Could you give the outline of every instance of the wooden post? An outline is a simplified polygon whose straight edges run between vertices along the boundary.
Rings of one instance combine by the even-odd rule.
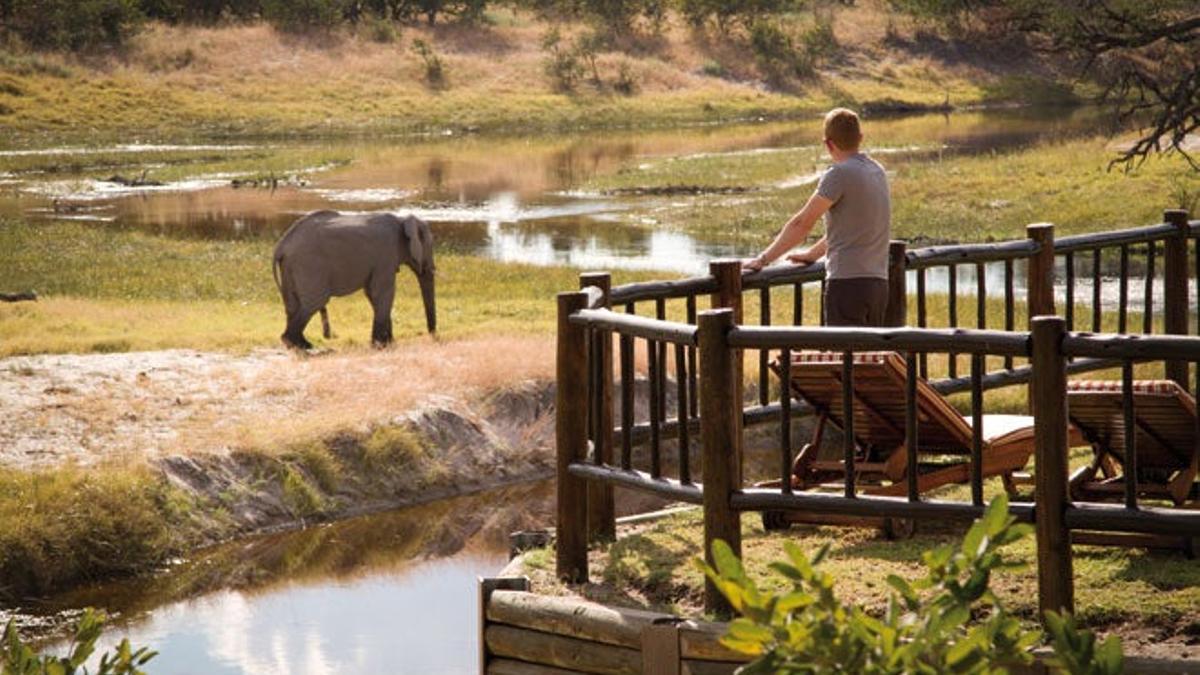
[[[711,309],[728,308],[733,310],[732,323],[740,326],[743,322],[742,265],[741,259],[719,259],[710,261],[710,273],[718,282],[718,289],[711,297]],[[733,400],[740,411],[744,405],[744,350],[733,350],[734,370],[735,375]],[[741,448],[739,443],[735,465],[735,482],[740,487],[742,480]],[[743,416],[739,413],[736,417],[737,435],[740,440],[743,426]]]
[[[569,316],[586,307],[587,295],[581,292],[566,292],[557,295],[558,309],[556,375],[557,520],[556,555],[556,570],[558,577],[570,583],[581,583],[587,581],[587,482],[568,473],[569,464],[585,459],[587,447],[587,404],[588,400],[587,375],[588,370],[586,329],[569,323]]]
[[[613,459],[613,394],[614,388],[612,334],[603,331],[594,336],[591,348],[595,358],[599,359],[598,372],[598,392],[594,392],[598,399],[599,413],[598,418],[591,421],[593,442],[598,462],[611,466]],[[610,541],[615,539],[615,517],[613,485],[598,481],[589,481],[588,486],[588,531],[590,541]],[[603,293],[602,306],[611,309],[611,275],[605,271],[580,274],[580,288],[596,287]]]
[[[1027,226],[1027,237],[1040,245],[1040,251],[1028,260],[1027,297],[1028,316],[1030,328],[1035,317],[1055,315],[1054,290],[1054,225],[1049,223],[1038,223]]]
[[[1065,511],[1070,505],[1068,488],[1066,362],[1061,352],[1061,344],[1066,331],[1064,318],[1043,316],[1032,320],[1032,366],[1033,412],[1035,420],[1035,520],[1040,611],[1073,611],[1073,569],[1070,533],[1065,524]]]
[[[1164,210],[1164,221],[1175,226],[1176,235],[1165,240],[1164,257],[1164,329],[1167,334],[1188,335],[1189,302],[1188,293],[1188,271],[1187,266],[1190,229],[1187,210]],[[1188,364],[1186,361],[1168,361],[1165,365],[1167,378],[1173,380],[1186,390],[1189,389]]]
[[[1027,323],[1031,331],[1035,317],[1055,315],[1054,296],[1054,225],[1049,223],[1036,223],[1027,226],[1027,237],[1041,246],[1039,252],[1027,260],[1027,283],[1026,287]],[[1027,402],[1028,409],[1032,414],[1035,396],[1032,382],[1029,387]]]
[[[729,506],[732,492],[740,488],[739,471],[741,437],[740,424],[742,413],[737,384],[741,380],[734,351],[727,345],[727,332],[734,327],[734,311],[727,308],[707,311],[700,314],[698,331],[700,358],[700,395],[704,529],[704,552],[709,565],[713,565],[712,544],[717,538],[725,541],[740,558],[741,550],[740,514]],[[704,605],[706,610],[727,617],[731,612],[731,606],[710,581],[706,581]]]
[[[889,262],[888,266],[889,280],[888,302],[885,316],[884,327],[904,327],[907,322],[906,251],[906,242],[897,240],[892,240],[889,246]]]
[[[485,636],[487,625],[487,611],[491,598],[492,593],[497,590],[530,591],[530,586],[528,577],[509,577],[491,578],[477,577],[478,582],[479,652],[480,675],[486,675],[490,654],[487,648]]]

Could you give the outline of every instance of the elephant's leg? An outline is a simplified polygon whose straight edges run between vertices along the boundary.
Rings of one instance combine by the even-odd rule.
[[[323,307],[319,310],[321,319],[323,335],[325,339],[329,339],[332,337],[332,333],[328,315],[327,307]]]
[[[288,322],[285,331],[281,337],[282,340],[287,347],[305,350],[312,349],[313,345],[304,337],[304,330],[316,310],[299,309],[295,313],[288,317]]]
[[[390,273],[386,272],[372,274],[367,286],[366,292],[374,311],[374,316],[372,330],[372,343],[379,348],[385,346],[393,342],[393,331],[391,315],[395,292],[395,272]]]

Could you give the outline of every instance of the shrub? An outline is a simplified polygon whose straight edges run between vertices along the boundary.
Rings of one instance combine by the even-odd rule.
[[[445,84],[445,74],[441,58],[437,54],[430,45],[423,40],[418,38],[413,41],[413,50],[422,60],[424,67],[424,79],[431,86],[437,87]]]
[[[744,0],[735,2],[730,0],[680,0],[680,11],[688,22],[697,27],[702,27],[712,23],[722,33],[727,33],[735,24],[748,28],[757,21],[767,17],[775,16],[800,9],[805,3],[801,0]]]
[[[303,31],[332,26],[341,21],[343,8],[341,0],[263,0],[263,17],[281,30],[293,32]]]
[[[553,82],[556,89],[563,92],[570,92],[574,90],[578,81],[584,74],[584,67],[579,58],[577,50],[564,47],[560,31],[556,27],[549,30],[542,40],[542,49],[548,53],[544,61],[544,69],[547,75]]]
[[[399,38],[399,32],[394,24],[391,20],[377,16],[371,16],[366,25],[367,34],[371,41],[382,44],[389,44],[397,42]]]
[[[733,621],[721,642],[735,650],[758,658],[741,673],[815,673],[819,672],[892,673],[1003,673],[1007,666],[1032,663],[1030,649],[1042,639],[1040,632],[1023,630],[1015,617],[1009,615],[988,587],[992,572],[1011,566],[1000,549],[1025,536],[1033,529],[1009,516],[1007,499],[1003,494],[990,504],[983,517],[972,525],[960,546],[946,545],[923,553],[927,576],[912,584],[893,574],[887,581],[892,590],[883,618],[877,618],[836,598],[833,576],[816,569],[829,550],[825,546],[811,559],[792,541],[784,544],[789,560],[772,563],[770,568],[791,583],[791,588],[775,595],[761,591],[723,541],[714,542],[713,553],[716,569],[695,561],[741,616]],[[1072,673],[1121,673],[1122,659],[1120,641],[1113,635],[1097,648],[1092,633],[1079,630],[1071,619],[1048,615],[1056,658],[1050,664]]]
[[[11,0],[8,10],[7,28],[29,45],[40,48],[81,50],[107,46],[121,46],[136,31],[143,17],[135,0]]]
[[[96,643],[108,618],[103,614],[88,607],[84,612],[78,624],[67,656],[60,657],[40,654],[22,641],[12,620],[6,625],[0,647],[0,672],[4,675],[41,675],[45,674],[72,675],[89,672],[84,665],[94,653]],[[127,639],[123,639],[114,652],[102,653],[95,675],[143,675],[141,668],[158,654],[143,647],[135,650]]]
[[[632,70],[628,62],[623,61],[619,64],[617,77],[613,85],[614,90],[627,96],[633,95],[636,91],[637,85],[633,75]]]

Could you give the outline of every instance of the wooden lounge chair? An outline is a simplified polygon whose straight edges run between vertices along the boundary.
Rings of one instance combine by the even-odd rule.
[[[905,360],[896,352],[863,352],[854,355],[853,381],[855,442],[858,449],[856,460],[856,481],[864,494],[907,495],[907,461],[905,423],[907,369]],[[813,437],[794,458],[792,476],[794,490],[839,484],[844,478],[843,460],[818,458],[824,427],[828,423],[843,428],[842,354],[824,352],[802,352],[792,357],[790,387],[794,396],[810,404],[817,414]],[[959,414],[944,397],[923,380],[918,380],[916,397],[918,426],[918,490],[922,493],[947,484],[970,482],[970,451],[973,443],[971,420]],[[1033,418],[1021,415],[983,415],[983,477],[1002,476],[1010,493],[1014,490],[1013,474],[1023,468],[1034,451]],[[1071,444],[1086,444],[1077,430],[1071,429]],[[772,365],[778,375],[780,371],[778,362]]]
[[[1197,477],[1200,466],[1200,441],[1197,437],[1195,398],[1172,380],[1134,381],[1133,390],[1135,441],[1138,464],[1137,488],[1140,496],[1171,500],[1177,507],[1197,499]],[[1123,498],[1126,477],[1124,470],[1125,431],[1122,381],[1072,381],[1068,385],[1068,414],[1073,424],[1080,428],[1095,452],[1093,463],[1071,476],[1072,497],[1079,500],[1119,500]]]

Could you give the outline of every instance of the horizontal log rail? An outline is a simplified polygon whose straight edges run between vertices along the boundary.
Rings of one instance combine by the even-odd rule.
[[[973,520],[981,516],[986,507],[956,501],[938,500],[925,500],[911,501],[904,497],[862,495],[850,498],[838,494],[811,492],[785,494],[774,488],[747,488],[730,495],[730,505],[737,511],[792,511],[867,517]],[[1027,503],[1011,503],[1009,512],[1021,522],[1034,522],[1034,505]]]
[[[577,462],[570,465],[568,471],[573,476],[587,480],[608,482],[620,486],[658,495],[666,498],[693,504],[703,504],[702,487],[698,484],[684,483],[677,480],[653,476],[645,472]]]
[[[576,313],[569,319],[573,324],[601,330],[614,331],[626,336],[696,347],[696,327],[688,324],[658,320],[634,315],[617,313],[604,309],[588,309]]]
[[[1190,510],[1177,510],[1155,507],[1140,506],[1132,509],[1122,505],[1111,504],[1075,502],[1066,509],[1064,517],[1067,528],[1078,530],[1171,535],[1181,537],[1200,537],[1200,511]]]
[[[1033,257],[1041,250],[1041,246],[1036,242],[1027,239],[993,243],[941,245],[912,250],[906,254],[907,269],[923,269],[939,266],[993,262],[1022,259]]]
[[[1175,236],[1177,231],[1174,225],[1166,223],[1148,226],[1098,233],[1092,233],[1067,236],[1055,239],[1054,248],[1056,253],[1077,252],[1124,245],[1139,244],[1163,240]]]
[[[1064,337],[1062,345],[1063,354],[1068,357],[1089,357],[1102,359],[1141,360],[1200,360],[1200,337],[1194,337],[1171,335],[1122,335],[1079,333],[1071,333]]]
[[[1029,356],[1029,333],[966,329],[872,328],[781,327],[743,326],[731,330],[727,337],[730,346],[736,348],[767,349],[780,349],[784,348],[831,351],[888,351],[953,352],[1002,356]]]

